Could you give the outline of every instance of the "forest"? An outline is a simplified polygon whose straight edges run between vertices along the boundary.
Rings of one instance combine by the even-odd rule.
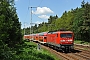
[[[81,2],[81,7],[78,7],[74,9],[72,9],[69,11],[67,11],[63,12],[62,16],[60,17],[59,18],[56,14],[56,16],[51,16],[53,15],[50,16],[47,23],[45,22],[43,22],[37,26],[37,25],[36,23],[33,27],[32,25],[31,28],[30,27],[24,28],[22,29],[22,33],[23,33],[25,29],[25,34],[28,35],[26,34],[30,34],[30,29],[33,30],[31,33],[34,34],[34,33],[38,33],[47,31],[58,30],[63,29],[73,31],[75,36],[75,40],[79,40],[83,41],[90,42],[90,37],[89,39],[90,35],[90,3],[89,2],[85,2],[84,0]]]
[[[19,19],[16,12],[16,8],[14,7],[15,3],[14,5],[14,0],[0,0],[0,59],[3,60],[9,60],[14,59],[15,54],[19,51],[19,47],[21,47],[22,42],[23,44],[22,38],[23,36],[21,32],[21,22],[20,24]]]

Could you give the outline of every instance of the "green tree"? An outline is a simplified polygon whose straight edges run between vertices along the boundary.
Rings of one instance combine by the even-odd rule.
[[[16,8],[14,6],[14,0],[0,0],[0,45],[1,43],[0,48],[0,52],[1,50],[0,55],[1,53],[0,57],[3,57],[1,58],[0,58],[1,60],[5,60],[6,59],[7,60],[13,58],[10,56],[14,55],[11,53],[13,52],[9,50],[13,49],[12,50],[16,49],[19,50],[17,47],[21,45],[22,41],[21,27],[21,23],[20,23],[16,12]]]
[[[89,36],[90,38],[90,4],[88,2],[85,4],[84,0],[83,1],[81,5],[81,8],[75,9],[74,11],[74,15],[73,28],[74,34],[75,32],[76,39],[79,39],[83,41],[89,41],[90,43],[89,39],[90,40]]]
[[[83,18],[83,20],[84,18],[83,23],[81,27],[82,30],[81,30],[83,33],[82,32],[83,38],[85,41],[89,41],[90,43],[90,37],[89,39],[90,35],[90,4],[87,2],[83,8],[84,8]]]
[[[50,24],[59,17],[57,15],[55,16],[50,16],[48,20],[49,25]]]
[[[80,30],[81,32],[81,27],[79,26],[82,26],[83,18],[82,19],[83,14],[81,13],[83,13],[83,9],[82,8],[80,9],[76,8],[78,9],[75,9],[74,13],[73,11],[74,16],[73,23],[73,27],[72,28],[75,34],[75,38],[81,40],[82,39],[81,37],[81,33]]]

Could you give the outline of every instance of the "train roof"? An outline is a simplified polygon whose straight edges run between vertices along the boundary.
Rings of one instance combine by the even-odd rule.
[[[29,34],[27,35],[23,35],[26,36],[33,36],[37,34]]]
[[[29,35],[23,35],[26,36],[31,36]]]
[[[45,35],[49,32],[42,32],[38,34],[42,36]]]
[[[60,33],[74,33],[71,31],[57,31],[53,32],[55,31],[51,31],[47,33],[49,34]]]
[[[58,31],[56,32],[65,33],[74,33],[71,31]]]

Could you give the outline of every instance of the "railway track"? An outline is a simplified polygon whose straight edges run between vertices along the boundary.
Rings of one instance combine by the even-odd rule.
[[[64,53],[60,51],[55,50],[49,47],[43,46],[42,44],[42,48],[44,48],[48,50],[52,53],[61,58],[61,60],[90,60],[90,52],[82,49],[80,48],[75,48],[75,50],[69,53]]]
[[[74,54],[83,58],[83,59],[90,60],[90,46],[77,45],[75,45],[75,49],[80,50],[78,51],[82,51],[80,53],[76,53]]]
[[[90,46],[88,45],[82,45],[74,44],[75,48],[77,48],[77,49],[85,51],[90,52]]]
[[[49,51],[59,57],[63,60],[78,60],[78,58],[76,58],[76,57],[69,54],[58,51],[57,51],[53,49],[42,45],[42,48],[49,50]]]

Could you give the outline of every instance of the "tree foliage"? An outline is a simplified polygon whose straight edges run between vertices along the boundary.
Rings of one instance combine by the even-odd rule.
[[[21,23],[20,23],[16,12],[16,8],[14,6],[14,0],[0,0],[0,45],[1,43],[0,48],[0,52],[1,50],[0,55],[1,53],[0,58],[2,60],[8,59],[6,60],[11,59],[12,59],[12,54],[13,56],[12,51],[9,50],[14,49],[12,50],[16,49],[22,42],[22,38],[21,29]]]

